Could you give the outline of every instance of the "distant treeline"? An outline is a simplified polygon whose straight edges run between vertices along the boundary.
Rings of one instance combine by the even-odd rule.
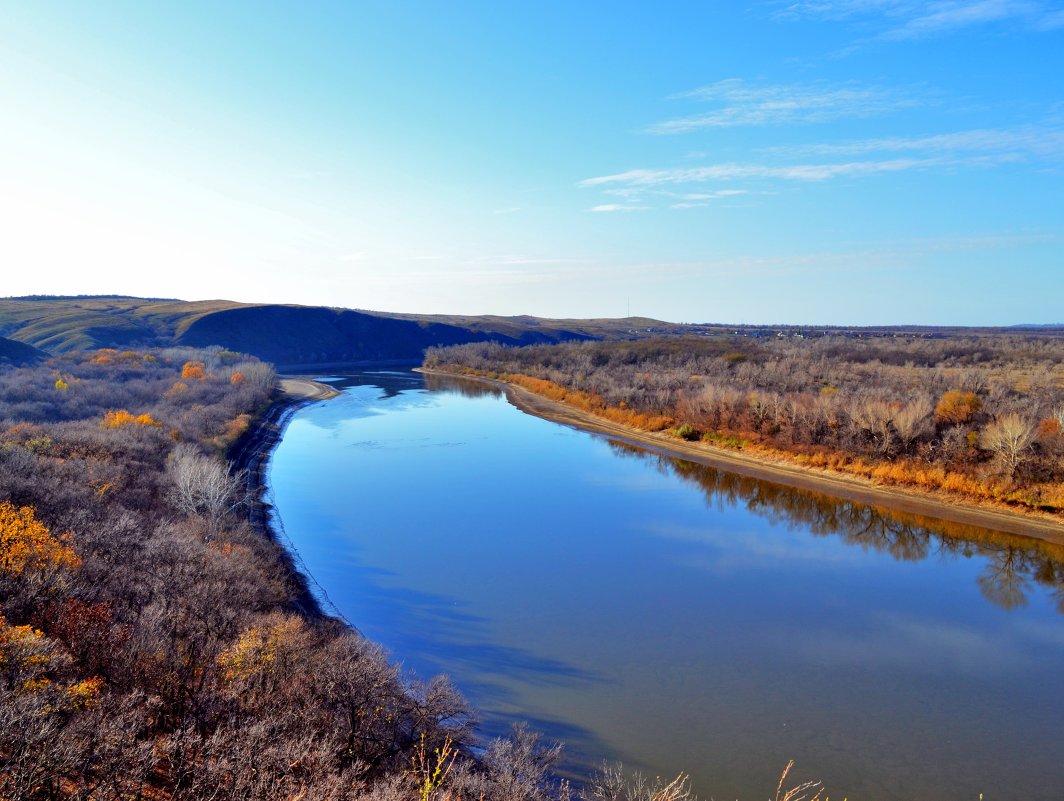
[[[487,343],[428,350],[425,363],[428,367],[504,379],[616,421],[651,430],[671,430],[681,437],[791,459],[803,464],[862,475],[882,482],[953,492],[974,499],[1000,501],[1053,511],[1064,510],[1064,339],[1035,335],[953,335],[935,339],[822,337],[660,339],[631,342],[598,342],[507,348]]]
[[[178,302],[177,298],[137,298],[133,296],[118,294],[100,294],[64,295],[34,294],[36,295],[12,296],[1,297],[0,300],[23,301],[39,301],[58,300],[62,301],[73,300],[97,300],[134,299],[148,301],[159,301]]]

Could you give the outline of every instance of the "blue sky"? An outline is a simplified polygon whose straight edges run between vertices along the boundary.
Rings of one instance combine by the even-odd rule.
[[[737,3],[393,2],[333,3],[0,3],[0,245],[5,293],[108,293],[331,305],[396,311],[582,317],[642,315],[687,322],[989,325],[1064,321],[1064,3],[1045,0],[823,0]]]

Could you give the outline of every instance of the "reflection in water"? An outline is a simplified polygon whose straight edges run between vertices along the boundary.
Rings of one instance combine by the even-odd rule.
[[[502,389],[493,385],[487,384],[482,381],[477,381],[456,376],[446,376],[435,374],[424,374],[424,387],[433,392],[445,392],[457,394],[463,397],[474,399],[488,397],[500,398],[503,394]]]
[[[340,379],[343,396],[299,411],[274,456],[271,479],[288,532],[308,567],[343,613],[423,676],[447,671],[482,713],[486,736],[502,733],[513,719],[527,719],[548,735],[566,740],[570,766],[579,776],[606,757],[655,775],[690,770],[703,796],[757,798],[769,772],[793,757],[826,778],[838,797],[889,799],[1053,798],[1064,784],[1059,679],[1063,653],[1064,548],[786,487],[647,452],[523,414],[505,402],[501,389],[483,383],[396,371]]]
[[[976,581],[985,599],[1008,610],[1025,605],[1031,581],[1047,587],[1055,597],[1058,609],[1064,614],[1064,546],[924,516],[892,510],[718,470],[710,466],[646,451],[630,444],[610,441],[610,448],[619,456],[644,460],[653,464],[660,472],[700,486],[710,507],[742,507],[776,524],[805,529],[818,536],[839,536],[845,543],[886,553],[901,561],[921,561],[932,555],[983,557],[988,565]]]

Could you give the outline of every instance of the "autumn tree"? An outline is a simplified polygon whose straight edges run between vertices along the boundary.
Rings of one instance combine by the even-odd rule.
[[[201,361],[186,361],[182,367],[181,378],[187,381],[205,381],[207,377],[205,363]]]
[[[982,404],[979,396],[974,393],[960,390],[948,390],[942,397],[934,409],[937,422],[948,424],[960,424],[968,422],[981,410]]]
[[[81,561],[69,543],[69,536],[56,537],[37,519],[33,508],[27,506],[17,507],[3,500],[0,504],[0,607],[17,618],[26,616],[41,599],[49,595],[63,582],[66,572],[78,567]]]
[[[0,573],[23,575],[29,572],[78,567],[80,559],[69,545],[67,536],[56,539],[45,526],[37,519],[33,508],[27,506],[16,507],[8,501],[0,501]]]

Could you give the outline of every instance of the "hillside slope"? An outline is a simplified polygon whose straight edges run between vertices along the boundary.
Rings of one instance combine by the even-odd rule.
[[[20,366],[32,364],[47,358],[47,353],[24,343],[2,337],[0,337],[0,364],[12,364]]]
[[[526,317],[463,317],[396,315],[322,307],[246,304],[223,300],[190,302],[111,296],[0,299],[0,335],[55,353],[110,347],[120,348],[217,345],[289,366],[391,360],[420,360],[426,347],[489,340],[515,345],[617,336],[628,329],[617,321],[557,321]]]

